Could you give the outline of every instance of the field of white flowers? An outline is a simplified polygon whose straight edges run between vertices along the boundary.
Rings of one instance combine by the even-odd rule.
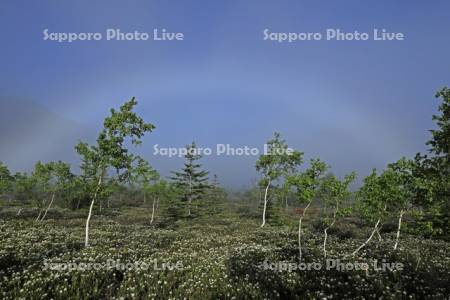
[[[40,223],[28,219],[0,221],[0,298],[5,299],[214,299],[430,299],[446,299],[450,294],[450,258],[448,254],[449,244],[443,241],[418,239],[407,235],[403,235],[399,251],[392,251],[393,235],[386,234],[381,242],[375,240],[355,258],[343,258],[362,242],[362,238],[349,238],[336,234],[330,236],[328,258],[340,259],[344,262],[365,262],[372,265],[374,260],[403,264],[403,270],[344,270],[330,269],[294,270],[264,268],[264,263],[293,264],[298,263],[297,239],[295,230],[283,226],[262,228],[254,221],[229,215],[181,222],[171,229],[164,229],[117,217],[97,217],[93,220],[91,233],[92,245],[88,248],[83,247],[83,219],[77,218],[63,220],[53,219]],[[306,229],[304,263],[326,264],[321,251],[322,235],[311,228]],[[97,267],[109,260],[119,262],[124,266],[139,263],[147,268]],[[69,263],[78,268],[68,268]]]

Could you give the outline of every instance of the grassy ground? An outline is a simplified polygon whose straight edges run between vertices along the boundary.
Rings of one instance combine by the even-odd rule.
[[[354,250],[367,235],[369,228],[359,228],[350,222],[340,225],[330,234],[329,249],[329,259],[340,259],[342,263],[366,263],[370,266],[368,270],[350,270],[327,268],[321,249],[323,235],[312,226],[306,228],[304,264],[321,265],[321,269],[298,270],[298,257],[296,228],[292,225],[259,227],[258,220],[243,217],[241,213],[228,211],[214,216],[180,221],[161,228],[161,222],[150,226],[148,210],[141,208],[129,208],[103,216],[94,216],[91,226],[91,247],[85,249],[82,244],[84,237],[84,222],[79,213],[53,213],[47,221],[36,223],[25,211],[22,220],[11,217],[0,220],[0,296],[4,299],[96,299],[100,298],[121,299],[277,299],[351,299],[400,299],[407,298],[418,299],[429,298],[444,299],[450,295],[450,258],[448,252],[449,244],[442,241],[425,240],[406,235],[402,236],[399,251],[392,251],[393,233],[386,233],[381,243],[375,240],[355,258],[343,259],[344,255]],[[375,270],[373,264],[375,259],[380,263],[402,263],[403,270]],[[64,265],[60,263],[72,263],[77,270],[61,269]],[[98,264],[106,264],[108,260],[116,262],[116,266],[109,268]],[[140,262],[140,268],[130,265]]]

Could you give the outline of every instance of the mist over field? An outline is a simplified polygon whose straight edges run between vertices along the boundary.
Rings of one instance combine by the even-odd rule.
[[[8,110],[18,111],[17,118],[23,120],[21,125],[9,122],[0,128],[16,137],[0,147],[5,159],[16,170],[31,170],[34,161],[52,159],[53,153],[72,162],[76,162],[76,156],[69,145],[83,138],[95,138],[95,132],[108,109],[135,95],[140,103],[139,110],[158,127],[140,151],[166,175],[176,164],[172,159],[152,158],[152,145],[157,143],[169,147],[181,147],[194,140],[205,147],[214,147],[217,143],[259,147],[275,131],[281,131],[295,148],[306,152],[308,157],[321,156],[332,164],[334,172],[341,175],[352,170],[367,176],[372,167],[380,168],[402,155],[411,155],[426,150],[424,144],[433,125],[429,117],[436,109],[432,92],[448,83],[444,57],[450,46],[447,40],[440,38],[446,34],[445,2],[438,1],[433,7],[417,2],[408,5],[392,4],[372,4],[366,6],[354,0],[345,4],[287,3],[277,7],[266,1],[244,3],[232,2],[203,6],[179,2],[169,8],[166,4],[147,3],[121,8],[117,4],[109,6],[110,14],[104,14],[102,5],[67,4],[30,4],[28,11],[14,5],[2,4],[2,24],[5,40],[9,41],[0,58],[3,67],[1,97],[4,108],[1,119],[8,120]],[[372,28],[373,24],[391,31],[402,31],[406,36],[405,41],[322,41],[288,45],[264,41],[262,30],[268,27],[273,31],[312,32],[331,27],[347,32],[364,32]],[[44,40],[44,29],[54,32],[103,32],[109,28],[117,28],[124,32],[152,32],[154,28],[185,33],[184,41],[76,41],[69,43]],[[204,162],[230,187],[239,188],[257,177],[252,168],[255,158],[209,158]],[[35,151],[26,153],[29,160],[15,156],[15,149],[33,147]],[[33,139],[19,131],[28,124],[36,128]],[[45,134],[48,126],[59,130],[54,134]],[[18,25],[17,14],[30,26]],[[208,17],[200,12],[209,7]],[[112,20],[114,14],[120,14],[122,18]],[[356,20],[352,11],[359,12]],[[52,142],[44,142],[51,135]]]
[[[382,115],[386,120],[378,122],[373,114],[362,120],[358,113],[346,119],[335,120],[336,127],[327,120],[311,118],[314,114],[321,115],[319,108],[304,120],[305,113],[300,118],[296,118],[293,113],[274,108],[281,111],[273,116],[260,111],[236,112],[239,103],[215,103],[207,104],[215,112],[203,117],[204,123],[196,125],[195,131],[183,125],[191,123],[192,114],[180,117],[163,120],[160,116],[181,115],[184,107],[154,104],[144,99],[138,99],[142,113],[150,119],[161,120],[160,123],[154,122],[157,128],[152,136],[145,139],[145,143],[138,151],[165,175],[181,164],[181,159],[155,154],[154,146],[170,148],[182,148],[193,140],[198,141],[200,146],[216,150],[218,144],[228,144],[233,148],[251,147],[263,151],[264,141],[275,131],[281,131],[290,141],[293,148],[304,151],[311,158],[315,156],[323,157],[333,165],[333,172],[339,175],[354,169],[361,175],[367,175],[373,167],[381,168],[401,155],[413,156],[418,152],[424,152],[428,149],[423,145],[429,135],[426,131],[434,127],[429,117],[418,124],[404,113],[405,121],[395,121],[388,116]],[[40,103],[26,98],[10,97],[3,97],[0,115],[0,139],[1,143],[0,154],[3,160],[15,171],[30,171],[36,161],[64,160],[73,163],[80,162],[72,145],[82,139],[94,140],[100,121],[96,124],[75,120]],[[257,176],[253,167],[257,158],[253,155],[218,155],[216,151],[204,159],[206,166],[221,177],[223,183],[229,188],[238,189],[251,183]],[[288,124],[297,124],[303,130],[295,131]],[[358,126],[352,127],[344,123],[361,121]],[[432,96],[422,101],[433,103]],[[238,116],[246,113],[249,117],[243,118]],[[423,126],[423,132],[419,132],[418,126]],[[105,105],[104,117],[109,108]],[[276,123],[273,119],[280,119]],[[205,103],[198,106],[204,107]]]

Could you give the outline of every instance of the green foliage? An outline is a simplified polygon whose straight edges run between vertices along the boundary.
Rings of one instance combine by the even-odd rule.
[[[305,254],[305,264],[312,263],[323,265],[319,270],[270,269],[277,265],[298,266],[294,236],[281,228],[267,228],[255,230],[258,223],[226,216],[218,223],[213,223],[214,218],[203,224],[200,219],[192,220],[174,230],[161,229],[135,223],[139,210],[135,210],[123,224],[115,222],[114,218],[98,220],[92,231],[92,247],[85,249],[78,242],[84,234],[79,219],[71,219],[64,222],[50,221],[38,224],[22,220],[0,220],[0,294],[2,299],[145,299],[149,298],[162,299],[316,299],[445,299],[449,294],[450,267],[447,251],[449,244],[443,241],[418,239],[411,236],[404,236],[405,247],[396,252],[385,246],[368,248],[360,258],[348,260],[341,259],[341,263],[368,263],[370,271],[326,269],[322,255],[314,247],[322,241],[319,235],[309,235],[307,241],[307,248],[312,250]],[[52,270],[49,266],[64,263],[106,264],[109,259],[125,264],[147,263],[148,269],[91,268],[84,270]],[[357,239],[340,240],[331,238],[329,242],[330,257],[340,258],[355,246]],[[387,262],[404,264],[403,271],[375,271],[373,265],[375,258],[380,265],[383,259]],[[163,263],[174,265],[178,262],[183,266],[179,269],[156,270],[153,259],[161,269]]]
[[[61,198],[70,199],[70,192],[73,186],[75,175],[71,173],[70,165],[61,161],[57,162],[51,162],[47,163],[37,162],[28,182],[22,180],[22,190],[27,191],[27,184],[30,185],[29,192],[33,194],[32,197],[36,202],[38,207],[42,208],[42,207],[49,199],[51,197],[56,195]]]
[[[212,181],[209,187],[208,193],[208,197],[212,200],[222,200],[226,198],[227,196],[227,194],[225,190],[220,184],[218,178],[219,177],[215,174],[214,173]]]
[[[364,179],[364,184],[358,194],[358,207],[362,217],[372,222],[378,219],[386,219],[390,213],[397,216],[400,211],[406,212],[411,207],[417,185],[421,183],[413,176],[415,166],[414,162],[405,158],[402,158],[396,162],[391,164],[379,175],[373,169],[373,173]]]
[[[450,200],[450,174],[446,175],[447,172],[442,164],[445,160],[441,158],[432,157],[430,158],[425,155],[417,154],[414,161],[413,175],[415,183],[415,193],[412,202],[417,209],[412,213],[416,220],[415,229],[418,234],[443,238],[450,239]]]
[[[388,205],[391,212],[405,211],[409,209],[412,205],[412,201],[415,195],[417,188],[417,186],[421,186],[421,182],[420,179],[414,177],[414,170],[415,166],[414,161],[407,159],[403,157],[395,163],[389,164],[387,168],[389,171],[394,173],[392,177],[392,181],[391,183],[395,185],[395,192],[392,196],[390,201]]]
[[[86,223],[85,247],[89,247],[89,225],[92,214],[93,207],[97,198],[101,201],[106,198],[111,190],[111,184],[105,184],[105,177],[110,169],[115,172],[116,180],[120,182],[131,181],[135,162],[142,165],[142,159],[128,151],[125,143],[129,142],[133,145],[137,145],[141,144],[141,139],[146,132],[150,132],[156,127],[149,123],[145,123],[143,119],[134,112],[133,108],[138,104],[134,97],[131,100],[122,105],[118,111],[111,109],[111,115],[104,120],[103,128],[99,134],[96,145],[91,145],[81,142],[76,146],[76,150],[82,158],[82,163],[81,167],[83,179],[92,194],[92,198]]]
[[[209,172],[201,170],[201,165],[197,161],[202,157],[198,152],[195,142],[191,144],[186,146],[186,152],[185,156],[186,161],[183,168],[180,172],[171,172],[175,175],[169,179],[173,180],[174,185],[180,194],[180,199],[184,202],[188,209],[188,215],[191,215],[192,203],[202,200],[209,187],[208,181],[208,177]]]
[[[320,189],[325,173],[329,167],[323,162],[318,159],[313,159],[310,161],[310,165],[305,171],[288,177],[287,181],[289,185],[294,187],[295,189],[296,200],[301,204],[307,204],[312,202],[316,196]]]
[[[211,182],[206,192],[203,200],[199,207],[202,214],[211,215],[216,214],[220,212],[223,205],[228,200],[228,196],[226,191],[220,184],[217,174],[214,174]]]
[[[274,133],[273,138],[267,142],[267,153],[261,155],[256,163],[256,170],[261,173],[263,177],[261,180],[262,185],[264,186],[278,179],[282,176],[287,175],[295,171],[302,162],[303,153],[295,150],[289,151],[290,150],[285,140],[282,139],[280,133]]]
[[[171,194],[172,190],[171,184],[167,181],[163,179],[161,179],[157,181],[152,185],[148,186],[148,187],[147,191],[154,197],[158,198],[159,199],[169,198],[170,194]]]
[[[60,161],[56,162],[52,162],[50,163],[53,173],[53,175],[55,179],[56,190],[62,193],[70,188],[70,187],[75,176],[71,171],[71,169],[70,164],[62,162],[63,161]]]
[[[35,179],[31,176],[29,176],[25,173],[21,173],[19,172],[14,175],[13,193],[15,198],[15,199],[20,201],[21,202],[28,202],[35,201],[36,199],[34,188],[35,188]]]
[[[324,211],[331,211],[324,216],[324,223],[328,225],[339,217],[342,217],[349,214],[351,210],[351,206],[343,207],[345,201],[349,199],[352,193],[348,190],[351,183],[356,179],[356,174],[357,173],[353,172],[345,176],[343,180],[340,180],[336,177],[334,175],[326,177],[323,182],[321,193],[324,205]]]
[[[133,169],[132,180],[131,178],[132,183],[137,184],[141,190],[144,198],[145,203],[147,198],[147,193],[155,194],[159,191],[158,186],[153,186],[157,184],[157,180],[160,178],[159,174],[156,170],[152,168],[148,162],[141,158],[138,158],[137,164]]]
[[[418,220],[420,224],[421,231],[433,236],[440,236],[449,239],[450,225],[450,125],[450,89],[446,87],[437,92],[436,97],[442,101],[438,108],[439,114],[433,116],[432,120],[436,122],[437,129],[431,129],[432,139],[426,143],[431,147],[430,152],[431,156],[417,154],[415,158],[415,165],[414,176],[419,182],[414,201],[421,209],[418,214]]]
[[[74,176],[68,184],[67,192],[62,195],[64,203],[71,209],[74,210],[89,206],[90,201],[92,196],[91,189],[89,186],[89,182],[82,176]]]
[[[89,186],[92,192],[98,188],[98,184],[99,178],[104,177],[110,168],[114,171],[119,181],[130,181],[132,174],[133,164],[141,161],[140,157],[130,154],[125,144],[128,139],[134,145],[139,145],[143,136],[146,132],[150,132],[156,127],[149,123],[145,123],[143,119],[136,114],[133,110],[137,103],[134,97],[131,100],[122,105],[118,111],[111,109],[111,115],[104,120],[104,127],[99,134],[96,145],[88,145],[87,143],[81,142],[76,146],[76,150],[82,158],[82,163],[81,167],[83,179]]]
[[[431,130],[432,138],[427,144],[431,146],[431,152],[438,156],[442,156],[442,158],[446,160],[447,164],[449,162],[450,154],[450,88],[445,87],[436,93],[436,98],[442,99],[442,103],[440,104],[438,109],[441,115],[433,115],[432,119],[435,121],[438,128],[437,130]],[[449,168],[448,164],[446,168]]]
[[[14,178],[11,174],[9,170],[6,165],[4,165],[1,161],[0,164],[0,197],[4,194],[11,191],[13,184]]]
[[[284,204],[287,208],[289,199],[293,196],[291,184],[288,182],[288,178],[287,176],[285,181],[278,186],[274,186],[273,189],[273,194],[278,203],[278,205],[282,206]]]
[[[357,207],[361,217],[366,220],[370,222],[374,222],[379,219],[386,218],[386,213],[387,203],[389,202],[390,198],[391,191],[389,189],[389,176],[386,176],[390,173],[385,173],[382,175],[377,175],[377,171],[373,169],[371,174],[364,179],[364,184],[360,189],[357,194]]]
[[[62,162],[50,162],[54,167],[52,174],[53,179],[52,182],[53,185],[49,191],[54,191],[57,198],[56,200],[59,206],[73,210],[88,207],[92,196],[92,188],[89,181],[83,176],[78,176],[72,173],[69,164]]]
[[[43,163],[39,161],[35,165],[34,170],[31,175],[34,184],[34,188],[35,198],[37,201],[37,206],[41,208],[47,199],[49,193],[53,192],[52,173],[52,165]]]
[[[279,133],[275,132],[273,138],[266,143],[266,152],[260,156],[256,163],[256,169],[262,176],[259,182],[259,186],[264,189],[263,208],[263,217],[262,226],[264,226],[266,221],[266,216],[276,218],[280,215],[279,210],[275,209],[273,201],[269,195],[269,189],[271,188],[276,191],[282,191],[282,194],[288,192],[288,184],[286,183],[282,189],[278,188],[277,184],[280,180],[284,184],[287,177],[294,173],[303,161],[303,153],[289,148],[285,140],[282,139]],[[277,219],[274,223],[279,223]]]
[[[132,179],[131,181],[136,184],[144,190],[148,190],[151,187],[152,183],[156,182],[159,178],[160,177],[157,171],[151,167],[149,163],[145,160],[139,157],[137,160],[137,164],[133,169]]]
[[[159,206],[163,217],[163,226],[169,227],[174,226],[175,222],[185,215],[185,202],[180,202],[179,197],[182,192],[172,183],[164,180],[159,180],[156,184],[151,187],[151,193],[158,197]]]

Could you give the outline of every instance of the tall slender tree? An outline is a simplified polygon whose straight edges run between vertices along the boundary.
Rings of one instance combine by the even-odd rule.
[[[134,169],[132,181],[139,186],[143,193],[143,202],[146,203],[147,195],[151,185],[155,184],[160,177],[157,171],[151,167],[149,163],[143,159],[140,158],[137,163],[137,165]]]
[[[376,169],[373,169],[371,174],[364,179],[364,183],[357,194],[357,207],[363,219],[364,219],[368,222],[373,224],[373,228],[367,240],[360,245],[351,255],[354,256],[364,247],[370,242],[374,235],[378,232],[381,222],[386,219],[388,214],[387,211],[388,205],[392,199],[392,195],[396,194],[394,181],[396,180],[396,174],[390,171],[385,171],[378,175]]]
[[[152,209],[150,223],[153,223],[155,216],[155,214],[159,204],[159,200],[162,192],[162,186],[165,186],[165,184],[162,185],[159,179],[160,177],[157,171],[152,168],[146,160],[140,159],[134,171],[133,181],[139,185],[143,193],[143,199],[144,205],[146,203],[147,195],[150,195],[152,199]]]
[[[61,161],[56,162],[52,162],[48,163],[50,173],[51,177],[51,184],[50,188],[51,198],[47,207],[44,212],[42,216],[39,220],[41,221],[44,220],[49,210],[53,204],[56,196],[58,194],[62,196],[69,191],[75,175],[71,173],[70,165]]]
[[[412,207],[413,201],[417,190],[421,185],[421,179],[414,177],[415,164],[413,160],[410,160],[403,157],[396,162],[388,165],[388,170],[393,173],[393,180],[390,182],[396,186],[393,189],[395,193],[391,196],[388,206],[390,212],[398,216],[398,223],[395,243],[392,249],[396,250],[398,246],[403,218],[404,214]]]
[[[158,214],[158,210],[161,204],[161,202],[168,202],[168,199],[172,197],[172,190],[170,185],[166,180],[162,179],[161,179],[157,181],[152,185],[148,186],[148,191],[151,196],[152,200],[152,209],[150,221],[150,224],[152,224],[156,218]],[[167,203],[162,203],[165,204],[169,204]]]
[[[441,99],[442,101],[438,108],[439,114],[437,115],[433,115],[432,119],[436,122],[437,129],[431,130],[432,135],[432,139],[426,143],[431,146],[430,151],[432,153],[438,158],[442,161],[443,165],[441,167],[445,168],[445,171],[450,172],[450,88],[445,87],[436,93],[436,98]]]
[[[126,142],[130,141],[132,145],[137,145],[141,144],[141,140],[146,132],[150,132],[156,127],[149,123],[145,123],[143,119],[132,110],[138,104],[134,97],[131,100],[123,104],[118,111],[111,109],[111,115],[104,120],[103,128],[99,134],[95,145],[90,145],[81,141],[75,148],[82,158],[82,163],[81,167],[85,180],[89,184],[92,194],[91,202],[85,228],[85,246],[89,247],[89,225],[92,215],[93,208],[98,196],[105,191],[105,178],[108,174],[109,169],[114,170],[118,181],[129,181],[135,163],[139,161],[139,157],[130,153],[126,147]]]
[[[308,209],[319,192],[323,177],[328,167],[326,164],[318,159],[313,159],[310,161],[310,165],[304,172],[289,176],[287,180],[288,184],[294,188],[296,199],[298,203],[304,206],[300,215],[298,225],[298,241],[299,261],[302,262],[302,222],[306,215]]]
[[[197,161],[202,158],[194,141],[192,144],[186,146],[186,152],[185,156],[186,161],[182,170],[178,172],[173,171],[174,176],[170,178],[174,183],[180,192],[180,198],[187,206],[188,216],[191,216],[192,212],[192,203],[198,201],[202,198],[209,188],[208,179],[208,171],[201,170],[201,165]]]
[[[39,212],[36,218],[36,222],[40,219],[44,210],[44,207],[48,199],[49,195],[53,195],[54,198],[52,177],[53,167],[49,162],[48,164],[38,161],[35,165],[34,169],[31,176],[31,180],[33,181],[34,187],[33,189],[35,196],[34,198]]]
[[[220,206],[227,198],[227,194],[226,190],[222,187],[216,174],[214,174],[208,189],[205,195],[203,203],[204,203],[203,210],[205,213],[210,215],[219,212]]]
[[[349,189],[350,184],[354,181],[357,173],[353,172],[345,176],[343,180],[340,180],[333,175],[326,177],[323,183],[323,198],[325,205],[325,211],[329,210],[330,213],[324,215],[324,221],[325,225],[324,232],[323,251],[325,259],[327,256],[327,252],[326,248],[328,235],[328,230],[334,226],[338,218],[343,216],[350,211],[348,209],[343,207],[344,201],[350,197],[351,193]]]
[[[259,185],[264,187],[262,222],[261,227],[264,227],[266,223],[266,216],[269,198],[269,190],[272,185],[276,185],[280,179],[285,179],[285,177],[294,172],[302,162],[303,153],[289,148],[285,140],[282,139],[280,133],[274,133],[273,138],[267,142],[266,147],[267,152],[261,155],[256,163],[256,169],[262,176]]]
[[[414,204],[420,206],[424,211],[421,217],[421,221],[432,235],[441,235],[450,233],[450,201],[447,200],[450,198],[450,88],[444,87],[436,93],[436,96],[441,102],[438,108],[438,114],[433,115],[432,119],[436,124],[436,128],[431,131],[432,137],[426,144],[430,146],[429,155],[416,154],[415,161],[416,166],[414,174],[415,178],[420,178],[421,184],[416,193],[414,200]]]

